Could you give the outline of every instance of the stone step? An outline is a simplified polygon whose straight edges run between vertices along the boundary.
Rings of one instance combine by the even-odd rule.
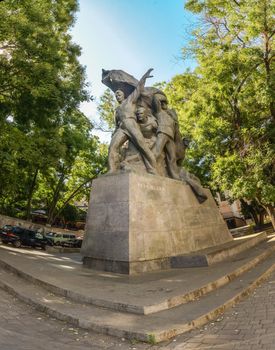
[[[193,301],[168,310],[161,311],[154,314],[146,315],[139,315],[115,311],[101,307],[76,302],[66,298],[47,291],[42,287],[36,284],[32,284],[28,281],[11,272],[2,269],[0,275],[0,287],[16,296],[20,299],[34,306],[38,309],[54,317],[71,323],[75,326],[93,330],[98,332],[126,338],[155,343],[167,340],[170,338],[183,333],[200,326],[219,316],[226,309],[232,306],[242,298],[252,292],[256,287],[270,276],[275,270],[275,258],[274,254],[267,259],[258,264],[252,269],[243,274],[241,278],[237,278],[222,287],[207,294]]]
[[[80,252],[80,248],[69,247],[55,246],[46,246],[46,252],[55,254],[58,253],[75,253]]]
[[[223,265],[218,265],[205,268],[181,269],[175,271],[169,270],[162,273],[149,273],[144,276],[128,279],[124,275],[120,281],[120,275],[110,275],[110,281],[106,284],[101,275],[90,271],[85,274],[85,269],[79,269],[76,273],[73,265],[65,265],[66,271],[60,271],[60,265],[53,265],[51,259],[58,260],[58,256],[51,256],[47,255],[40,261],[34,256],[22,256],[14,251],[1,251],[0,258],[0,266],[14,273],[28,281],[44,288],[49,291],[77,302],[90,304],[114,310],[138,314],[143,314],[147,315],[170,309],[194,300],[229,283],[254,267],[269,257],[275,250],[275,244],[272,240],[260,244],[256,247],[223,263]]]
[[[229,258],[239,254],[257,245],[262,242],[267,240],[267,235],[265,231],[259,233],[250,235],[245,237],[235,238],[234,240],[221,245],[201,250],[194,253],[179,255],[171,258],[171,267],[174,268],[195,267],[198,266],[209,266],[223,261]]]

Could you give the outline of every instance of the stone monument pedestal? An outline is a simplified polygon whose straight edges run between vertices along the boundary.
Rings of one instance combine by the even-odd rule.
[[[102,176],[94,180],[86,225],[86,233],[81,250],[84,266],[101,270],[132,275],[137,273],[170,268],[172,259],[183,255],[197,252],[203,249],[221,245],[233,240],[209,190],[205,189],[208,198],[203,204],[199,204],[189,185],[173,179],[146,174],[129,173],[125,172]]]

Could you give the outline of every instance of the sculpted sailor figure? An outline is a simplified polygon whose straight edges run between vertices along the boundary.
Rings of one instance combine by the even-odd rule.
[[[156,131],[158,127],[156,118],[152,114],[149,109],[143,106],[137,106],[136,114],[137,120],[138,125],[143,136],[145,141],[151,151],[156,141]],[[123,147],[123,160],[121,163],[121,169],[126,170],[128,169],[133,171],[144,172],[144,163],[142,158],[140,154],[134,144],[129,140],[126,147]]]
[[[110,172],[114,172],[120,169],[120,147],[129,139],[130,139],[142,155],[147,171],[152,174],[156,174],[156,160],[154,155],[146,143],[136,120],[136,104],[144,87],[146,79],[150,77],[151,69],[149,69],[143,76],[128,97],[125,96],[125,92],[120,89],[116,90],[115,95],[119,105],[116,109],[115,115],[116,129],[113,135],[109,148],[108,163]]]
[[[168,104],[166,96],[162,95],[156,94],[153,99],[155,114],[157,118],[158,125],[157,134],[157,138],[155,146],[155,153],[157,161],[159,160],[163,152],[165,152],[166,164],[167,170],[170,176],[175,179],[179,180],[179,169],[177,165],[176,151],[175,136],[177,124],[177,115],[173,111],[168,109]]]
[[[190,186],[200,204],[207,199],[199,180],[182,168],[181,163],[185,155],[185,150],[187,146],[182,138],[179,128],[178,120],[176,112],[168,107],[168,103],[166,95],[160,90],[154,87],[145,87],[146,79],[151,77],[150,73],[153,69],[149,69],[139,81],[127,73],[121,70],[102,70],[102,82],[114,92],[118,103],[119,104],[115,111],[115,120],[116,128],[113,134],[109,148],[108,160],[109,172],[115,172],[121,170],[128,170],[140,172],[147,172],[154,175],[165,176],[184,182]]]

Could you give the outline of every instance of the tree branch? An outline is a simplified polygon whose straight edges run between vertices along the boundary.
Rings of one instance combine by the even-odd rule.
[[[239,84],[235,90],[232,95],[234,96],[234,99],[236,97],[239,92],[240,92],[242,87],[251,74],[256,68],[262,64],[264,63],[262,62],[258,62],[248,73],[242,80]]]
[[[269,37],[268,35],[268,39],[271,39],[275,33],[275,29],[270,35]]]
[[[91,178],[87,180],[86,180],[73,191],[65,201],[64,201],[62,205],[57,212],[53,219],[53,223],[59,215],[64,209],[67,204],[73,199],[83,186],[84,187],[88,182],[92,182],[98,175],[96,175]]]
[[[103,124],[97,123],[95,121],[94,126],[94,130],[97,130],[108,133],[112,133],[113,131],[113,130],[107,127],[106,129]]]

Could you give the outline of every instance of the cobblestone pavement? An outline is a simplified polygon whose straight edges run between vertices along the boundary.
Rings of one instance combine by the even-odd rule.
[[[148,349],[149,345],[141,343],[137,345],[126,340],[100,334],[79,329],[67,323],[55,319],[40,312],[0,289],[0,350],[101,350],[106,349],[111,350],[127,350],[132,349],[143,350]]]
[[[259,288],[248,298],[244,300],[215,321],[198,330],[177,337],[169,342],[157,345],[152,345],[141,343],[131,343],[126,340],[78,329],[39,312],[5,292],[0,289],[0,350],[101,350],[105,349],[114,350],[185,350],[254,350],[275,350],[275,274],[271,279]]]
[[[252,295],[242,301],[233,308],[229,309],[223,316],[203,327],[199,330],[195,330],[184,335],[179,336],[171,343],[166,346],[167,350],[244,350],[275,350],[275,273],[268,281],[254,291]]]

